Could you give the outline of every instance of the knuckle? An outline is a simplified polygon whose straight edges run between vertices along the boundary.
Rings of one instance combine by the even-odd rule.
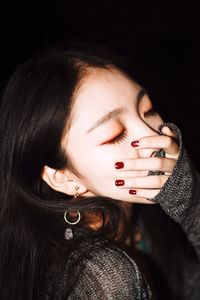
[[[127,179],[126,181],[126,185],[129,187],[134,188],[135,182],[135,180],[131,179]]]
[[[129,170],[133,170],[137,168],[137,162],[133,160],[130,160],[126,162],[126,168]]]
[[[159,188],[163,185],[162,176],[158,176],[157,179],[157,187]]]
[[[173,159],[169,159],[168,162],[168,170],[171,171],[172,171],[175,165],[175,162],[177,162]]]
[[[157,170],[159,170],[163,169],[164,163],[163,159],[161,158],[156,158],[156,160],[155,165]]]
[[[138,168],[138,161],[133,159],[132,162],[132,169],[134,169],[134,170]]]
[[[166,136],[166,143],[165,141],[166,145],[166,148],[170,147],[172,143],[172,138],[168,136]]]

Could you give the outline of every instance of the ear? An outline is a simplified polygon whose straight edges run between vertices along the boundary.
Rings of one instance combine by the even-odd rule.
[[[46,165],[43,169],[42,174],[42,178],[50,187],[56,191],[64,193],[68,195],[73,195],[77,192],[76,188],[77,186],[79,187],[78,192],[80,195],[85,193],[87,192],[87,188],[70,172],[66,170],[56,170],[47,166]]]

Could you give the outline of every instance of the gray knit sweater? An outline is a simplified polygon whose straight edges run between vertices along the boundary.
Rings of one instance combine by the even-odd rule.
[[[110,242],[96,240],[92,243],[88,241],[81,243],[82,251],[76,250],[72,251],[64,270],[54,285],[54,291],[52,295],[50,299],[59,299],[102,300],[111,299],[121,300],[132,299],[136,300],[145,299],[153,299],[149,286],[134,260],[123,251]],[[172,175],[167,181],[161,191],[153,200],[160,205],[165,212],[176,222],[180,224],[191,242],[198,256],[196,263],[190,266],[185,274],[185,285],[183,286],[184,294],[183,299],[195,300],[200,299],[200,267],[198,261],[200,257],[200,177],[193,167],[182,144],[182,138],[179,130],[174,124],[166,123],[171,129],[176,132],[178,141],[181,149],[180,154]],[[71,290],[71,294],[66,296],[65,291],[70,279],[70,272],[73,272],[73,277],[78,277]],[[87,255],[83,256],[79,253],[84,253],[84,249],[87,249]]]

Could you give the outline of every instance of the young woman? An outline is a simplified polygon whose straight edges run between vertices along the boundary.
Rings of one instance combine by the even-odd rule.
[[[19,66],[10,79],[5,89],[0,109],[0,183],[0,299],[144,299],[199,299],[199,249],[200,245],[199,202],[199,178],[192,166],[183,147],[180,131],[174,124],[164,122],[161,117],[154,109],[147,93],[138,83],[125,72],[119,58],[103,47],[91,45],[80,46],[63,50],[52,50]],[[145,251],[141,252],[134,246],[139,235],[145,243]]]

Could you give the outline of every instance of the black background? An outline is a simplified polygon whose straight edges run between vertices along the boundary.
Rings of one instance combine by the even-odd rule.
[[[1,26],[1,65],[0,78],[3,83],[16,66],[16,65],[31,55],[39,49],[53,44],[59,40],[64,38],[70,41],[79,40],[101,43],[110,47],[129,57],[133,60],[135,78],[146,88],[159,111],[166,121],[170,121],[175,123],[182,129],[185,145],[193,160],[200,170],[200,130],[199,122],[200,116],[199,111],[200,61],[199,57],[200,51],[200,11],[196,4],[173,1],[161,1],[156,4],[152,1],[111,1],[107,0],[95,1],[73,1],[39,1],[26,1],[24,5],[18,1],[12,2],[7,1],[5,7],[1,6],[0,14]]]

